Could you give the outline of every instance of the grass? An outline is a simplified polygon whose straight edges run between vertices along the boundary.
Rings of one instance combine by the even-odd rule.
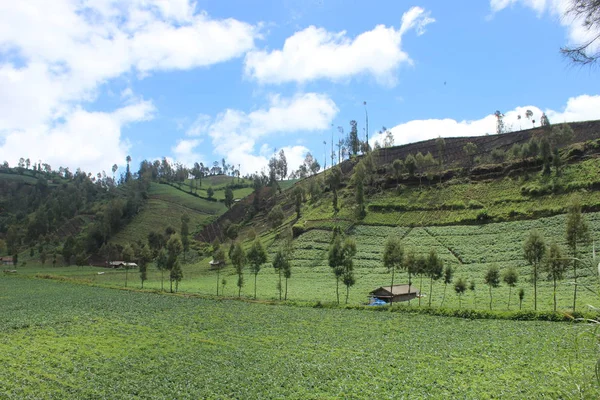
[[[227,210],[224,204],[219,202],[213,202],[192,196],[168,185],[152,183],[149,192],[149,200],[139,214],[111,239],[117,243],[125,243],[140,240],[145,241],[150,231],[164,232],[169,225],[179,231],[181,224],[181,216],[185,213],[190,217],[189,228],[192,233],[198,231]]]
[[[291,398],[301,399],[324,398],[428,397],[439,398],[597,398],[600,394],[593,377],[596,355],[591,342],[583,334],[590,329],[582,324],[461,319],[397,313],[336,309],[301,308],[120,291],[58,282],[6,277],[0,277],[0,364],[0,390],[6,398]]]

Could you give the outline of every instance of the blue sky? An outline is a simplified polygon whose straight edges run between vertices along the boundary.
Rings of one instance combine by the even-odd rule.
[[[332,131],[338,140],[338,125],[348,131],[350,119],[358,120],[360,136],[364,137],[366,100],[369,117],[369,135],[373,146],[383,125],[392,130],[396,145],[435,137],[478,135],[495,132],[494,110],[504,112],[506,124],[515,130],[531,126],[533,122],[516,118],[530,108],[538,122],[543,111],[554,122],[600,119],[600,95],[597,85],[597,70],[574,67],[559,55],[559,47],[587,38],[578,21],[563,17],[569,0],[498,0],[471,2],[423,1],[293,0],[274,1],[152,0],[55,0],[0,3],[0,158],[14,165],[20,157],[95,173],[109,168],[115,163],[123,168],[126,155],[131,154],[134,163],[163,156],[188,165],[196,161],[206,163],[225,158],[248,173],[262,169],[275,149],[284,149],[291,169],[296,168],[309,150],[323,163],[323,140],[327,142],[328,167]]]

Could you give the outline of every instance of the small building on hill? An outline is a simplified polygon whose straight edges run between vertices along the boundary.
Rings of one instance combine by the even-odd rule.
[[[4,257],[0,257],[0,263],[3,265],[10,265],[10,266],[14,265],[14,261],[13,256],[2,256]]]
[[[420,294],[418,290],[415,285],[401,284],[400,285],[388,286],[383,286],[376,289],[370,292],[370,298],[385,301],[386,303],[393,302],[399,302],[408,301],[418,297]]]
[[[128,263],[127,263],[123,261],[112,261],[108,263],[108,266],[112,268],[126,268],[124,267],[131,268],[136,268],[139,266],[135,263],[130,262]]]
[[[224,262],[220,260],[214,260],[214,259],[209,262],[210,268],[211,270],[215,269],[219,269],[223,267],[224,266]]]

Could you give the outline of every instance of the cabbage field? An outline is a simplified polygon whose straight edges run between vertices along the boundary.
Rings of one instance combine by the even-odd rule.
[[[276,398],[309,399],[342,398],[572,398],[598,398],[600,391],[594,377],[596,349],[589,335],[590,327],[584,324],[463,319],[360,310],[296,307],[125,291],[53,281],[1,276],[0,286],[0,397],[12,399],[41,398],[203,398],[226,399]]]

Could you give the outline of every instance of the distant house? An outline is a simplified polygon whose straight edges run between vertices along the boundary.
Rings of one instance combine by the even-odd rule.
[[[4,257],[0,257],[0,263],[3,265],[10,265],[10,266],[14,265],[14,261],[12,256],[2,256]]]
[[[224,263],[225,262],[218,260],[214,260],[214,259],[209,262],[210,268],[211,269],[217,269],[221,268]]]
[[[378,299],[389,303],[390,301],[395,302],[400,302],[412,300],[420,295],[418,290],[415,285],[401,284],[402,285],[387,286],[383,286],[376,289],[370,292],[370,297],[374,299]]]
[[[135,263],[127,263],[123,261],[112,261],[108,263],[108,266],[112,268],[126,268],[124,267],[132,268],[136,268],[139,266]]]

